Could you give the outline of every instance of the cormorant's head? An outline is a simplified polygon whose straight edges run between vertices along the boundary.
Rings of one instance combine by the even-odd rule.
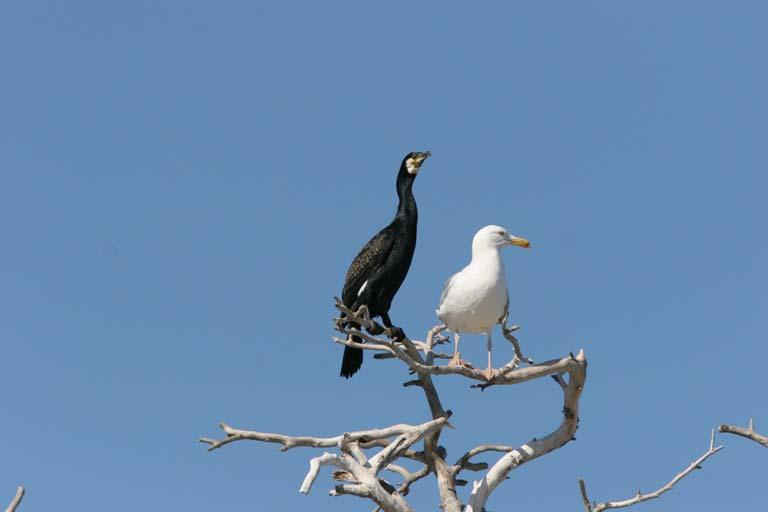
[[[403,161],[403,166],[409,175],[413,176],[417,175],[422,164],[430,155],[431,157],[431,151],[425,152],[412,152],[406,155]]]
[[[473,246],[476,244],[489,245],[493,247],[500,248],[514,245],[526,248],[530,247],[529,240],[511,235],[505,228],[494,225],[490,225],[483,228],[477,232],[473,240]]]

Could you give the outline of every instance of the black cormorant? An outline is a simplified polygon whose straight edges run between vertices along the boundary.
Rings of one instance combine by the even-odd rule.
[[[354,311],[362,305],[367,305],[371,318],[380,316],[386,327],[393,327],[388,314],[392,300],[406,277],[412,260],[416,244],[418,212],[417,207],[412,191],[412,185],[424,160],[430,156],[431,152],[412,152],[405,156],[400,167],[396,183],[399,205],[395,216],[391,223],[376,234],[360,251],[351,264],[347,272],[342,294],[342,303]],[[342,377],[349,378],[359,370],[363,361],[363,350],[358,348],[345,347],[340,374]],[[353,337],[354,341],[361,342],[360,338]]]

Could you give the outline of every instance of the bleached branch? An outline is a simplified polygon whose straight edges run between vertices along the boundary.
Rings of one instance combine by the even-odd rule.
[[[351,473],[351,464],[335,454],[325,452],[320,456],[310,459],[310,468],[300,488],[300,493],[304,494],[308,494],[313,484],[319,473],[321,467],[331,464],[347,472]]]
[[[370,465],[374,474],[377,474],[384,467],[401,456],[402,452],[425,436],[427,434],[441,428],[447,424],[447,417],[443,417],[423,424],[412,429],[408,432],[403,433],[385,448],[369,460]]]
[[[502,333],[505,338],[512,343],[515,354],[513,361],[524,361],[531,365],[535,362],[532,359],[525,356],[522,351],[518,340],[512,333],[518,330],[520,326],[516,325],[508,326],[508,311],[500,323],[502,328]]]
[[[346,339],[334,338],[335,342],[348,346],[385,353],[387,357],[395,357],[405,363],[419,378],[406,382],[405,386],[421,386],[424,390],[434,417],[437,411],[442,411],[432,380],[435,375],[459,375],[479,382],[472,387],[483,389],[497,385],[513,385],[551,375],[564,392],[564,420],[556,431],[541,439],[535,439],[519,448],[503,447],[507,454],[497,461],[481,481],[475,483],[466,512],[481,511],[491,493],[513,468],[556,449],[570,441],[578,425],[578,402],[586,377],[586,359],[583,353],[522,368],[518,367],[520,361],[534,362],[524,356],[519,343],[512,333],[517,330],[517,326],[507,326],[507,317],[501,320],[503,335],[514,345],[515,357],[495,373],[489,380],[482,370],[463,366],[438,366],[434,364],[436,356],[432,350],[436,338],[445,326],[437,326],[428,333],[426,341],[411,340],[407,337],[395,340],[382,337],[378,333],[390,334],[368,316],[366,308],[354,312],[337,301],[337,307],[343,314],[346,320],[352,319],[361,329],[348,329],[341,320],[337,321],[337,330],[346,335]],[[462,469],[482,471],[488,468],[488,464],[470,462],[471,457],[477,453],[469,452],[451,467],[437,451],[436,441],[430,450],[425,441],[425,455],[438,480],[443,510],[450,512],[462,510],[462,506],[454,488],[461,483],[455,477]],[[355,343],[352,336],[357,336],[366,343]],[[569,375],[568,381],[563,377]]]
[[[470,462],[471,458],[482,453],[490,451],[499,452],[510,452],[514,450],[515,447],[503,445],[480,445],[470,450],[457,460],[452,469],[454,474],[458,474],[461,470],[466,469],[476,471],[487,469],[487,464],[483,463],[474,463]],[[481,464],[486,467],[480,467]]]
[[[411,446],[426,436],[442,429],[447,423],[450,412],[446,415],[419,425],[400,424],[385,428],[345,433],[338,436],[321,438],[305,436],[297,437],[235,429],[226,424],[220,424],[227,436],[219,441],[201,437],[200,442],[210,445],[209,451],[234,441],[244,439],[281,444],[282,451],[298,446],[317,447],[338,447],[341,453],[337,454],[326,452],[310,460],[310,468],[300,488],[302,494],[308,493],[323,466],[332,465],[339,469],[334,478],[351,483],[338,485],[331,491],[332,495],[350,494],[371,499],[383,510],[389,512],[408,512],[412,510],[403,497],[411,483],[429,473],[429,466],[425,474],[422,469],[418,473],[404,475],[404,481],[399,492],[391,485],[377,477],[378,473],[400,457],[408,457],[426,464],[426,455],[410,450]],[[380,451],[368,459],[363,448],[382,447]]]
[[[412,472],[401,466],[393,464],[389,464],[386,468],[388,470],[399,474],[403,479],[403,481],[398,488],[397,491],[404,496],[408,494],[411,485],[417,481],[429,475],[431,472],[428,466],[424,465],[417,471]]]
[[[352,456],[359,464],[364,465],[368,463],[367,457],[360,445],[359,441],[350,440],[349,434],[345,433],[342,436],[339,442],[339,450]]]
[[[433,346],[446,340],[438,335],[446,327],[438,326],[429,331],[425,342],[413,341],[406,337],[399,341],[377,338],[374,344],[384,346],[383,351],[396,357],[407,364],[412,371],[417,374],[417,378],[404,384],[406,386],[416,386],[422,389],[434,420],[446,416],[446,412],[442,405],[430,374],[424,371],[418,372],[419,367],[431,366],[434,359],[432,350]],[[442,512],[461,512],[462,504],[456,492],[456,483],[450,467],[444,459],[445,453],[438,444],[441,430],[436,430],[424,436],[424,462],[430,471],[437,476]],[[363,306],[357,311],[352,311],[336,299],[336,306],[346,318],[336,320],[337,330],[347,335],[347,340],[334,339],[335,342],[351,346],[351,332],[344,327],[345,322],[352,322],[373,333],[381,332],[389,333],[368,317],[367,309]],[[369,350],[376,347],[369,347],[370,343],[358,345],[358,348]]]
[[[341,482],[330,491],[332,496],[351,495],[370,499],[376,503],[377,509],[387,512],[408,512],[412,510],[404,498],[413,483],[431,474],[435,475],[440,495],[440,507],[443,512],[480,512],[493,491],[513,468],[559,448],[571,440],[578,425],[578,402],[585,382],[587,363],[583,351],[536,365],[524,356],[517,340],[512,334],[517,328],[502,322],[502,332],[515,348],[515,357],[488,379],[482,370],[460,366],[437,366],[434,361],[450,356],[433,351],[435,346],[447,342],[448,338],[440,334],[446,327],[440,324],[429,331],[424,341],[409,339],[400,328],[385,328],[371,319],[365,306],[353,312],[338,301],[336,305],[342,314],[336,321],[336,328],[345,338],[334,338],[334,342],[347,346],[377,352],[380,358],[395,358],[405,363],[415,377],[403,386],[421,388],[428,403],[432,419],[420,425],[395,425],[386,428],[346,433],[331,437],[291,436],[236,429],[224,423],[220,425],[226,436],[221,439],[200,438],[210,451],[236,441],[249,440],[280,444],[282,452],[294,447],[338,448],[339,453],[325,453],[311,459],[309,469],[299,491],[308,494],[322,467],[330,465],[337,468],[332,477]],[[447,426],[451,412],[444,409],[432,378],[438,375],[458,375],[477,381],[473,387],[484,389],[491,386],[517,384],[552,375],[564,392],[563,421],[555,431],[541,439],[535,439],[519,447],[485,444],[472,449],[459,458],[453,466],[446,462],[446,450],[439,443],[442,429]],[[456,477],[463,470],[486,473],[473,486],[469,505],[464,507],[455,488],[468,483]],[[471,460],[477,455],[493,451],[506,453],[492,465]],[[403,479],[399,486],[393,485],[381,478],[378,474],[385,469],[399,474]],[[418,470],[412,472],[395,463],[402,456],[422,463]],[[423,440],[423,451],[416,451],[411,447]],[[520,361],[527,361],[531,366],[519,368]],[[380,449],[368,456],[364,450]]]
[[[587,494],[586,487],[583,479],[579,478],[578,481],[583,504],[586,512],[593,512],[592,508],[592,504],[591,504]]]
[[[23,486],[19,486],[13,499],[7,508],[5,512],[15,512],[17,508],[21,502],[23,498],[25,493],[25,489]]]
[[[586,487],[582,479],[579,479],[579,485],[586,512],[601,512],[604,510],[628,507],[649,500],[658,498],[666,492],[673,488],[679,481],[697,469],[701,469],[701,464],[707,459],[722,449],[724,447],[714,445],[715,433],[712,429],[708,450],[686,468],[680,472],[666,484],[655,491],[650,493],[644,494],[639,490],[634,497],[621,501],[596,503],[592,506],[587,495]]]
[[[327,465],[332,465],[342,470],[350,478],[354,478],[354,483],[337,485],[330,492],[331,496],[346,495],[354,495],[360,497],[372,499],[380,509],[386,512],[413,512],[413,510],[407,503],[402,496],[397,493],[391,492],[391,488],[376,477],[368,466],[357,463],[352,457],[346,454],[338,455],[326,452],[310,460],[310,468],[300,488],[301,494],[308,494],[319,473],[320,468]]]
[[[345,333],[376,341],[368,343],[357,343],[349,339],[333,338],[334,342],[344,345],[365,350],[382,351],[388,352],[407,364],[412,371],[421,375],[459,375],[481,382],[476,387],[483,389],[493,385],[513,385],[551,375],[565,372],[570,362],[575,356],[566,357],[559,360],[552,360],[522,368],[507,365],[497,372],[491,380],[487,379],[482,370],[463,366],[446,366],[428,365],[415,359],[411,354],[407,353],[404,344],[412,341],[406,338],[400,342],[396,342],[368,335],[361,336],[361,331],[351,329]]]
[[[750,417],[748,428],[745,428],[727,424],[721,424],[719,427],[719,432],[732,434],[747,438],[758,443],[763,446],[768,448],[768,436],[763,435],[755,431],[753,421]]]
[[[404,424],[400,424],[382,429],[377,429],[348,433],[326,438],[305,436],[295,437],[272,433],[266,433],[236,429],[225,423],[219,425],[226,435],[225,439],[215,440],[203,437],[199,438],[199,442],[210,445],[207,451],[212,451],[232,442],[243,440],[250,440],[282,444],[281,451],[286,451],[295,447],[313,447],[318,448],[338,446],[343,436],[347,436],[347,442],[359,441],[366,442],[388,438],[410,432],[416,427]]]
[[[505,383],[511,384],[531,380],[531,375],[542,376],[568,372],[569,377],[564,393],[563,419],[560,425],[555,431],[540,439],[535,438],[525,444],[510,451],[501,457],[487,472],[481,480],[475,481],[465,512],[482,512],[492,492],[507,476],[510,471],[529,461],[542,456],[561,447],[572,440],[578,426],[579,400],[585,384],[587,363],[583,350],[577,355],[531,367],[514,370],[511,374],[516,374],[511,381]],[[509,379],[509,374],[501,378]]]

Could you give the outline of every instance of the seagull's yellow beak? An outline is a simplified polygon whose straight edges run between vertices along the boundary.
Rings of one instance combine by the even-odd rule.
[[[512,246],[513,245],[519,246],[525,248],[529,248],[531,243],[527,240],[523,238],[517,237],[510,235],[509,242]]]

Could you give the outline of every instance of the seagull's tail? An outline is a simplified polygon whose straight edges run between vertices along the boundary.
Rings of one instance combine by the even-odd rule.
[[[353,375],[361,368],[363,361],[363,349],[346,346],[343,355],[340,376],[348,379]],[[362,343],[362,339],[356,336],[352,336],[352,340],[357,343]],[[360,328],[354,325],[351,327]]]

